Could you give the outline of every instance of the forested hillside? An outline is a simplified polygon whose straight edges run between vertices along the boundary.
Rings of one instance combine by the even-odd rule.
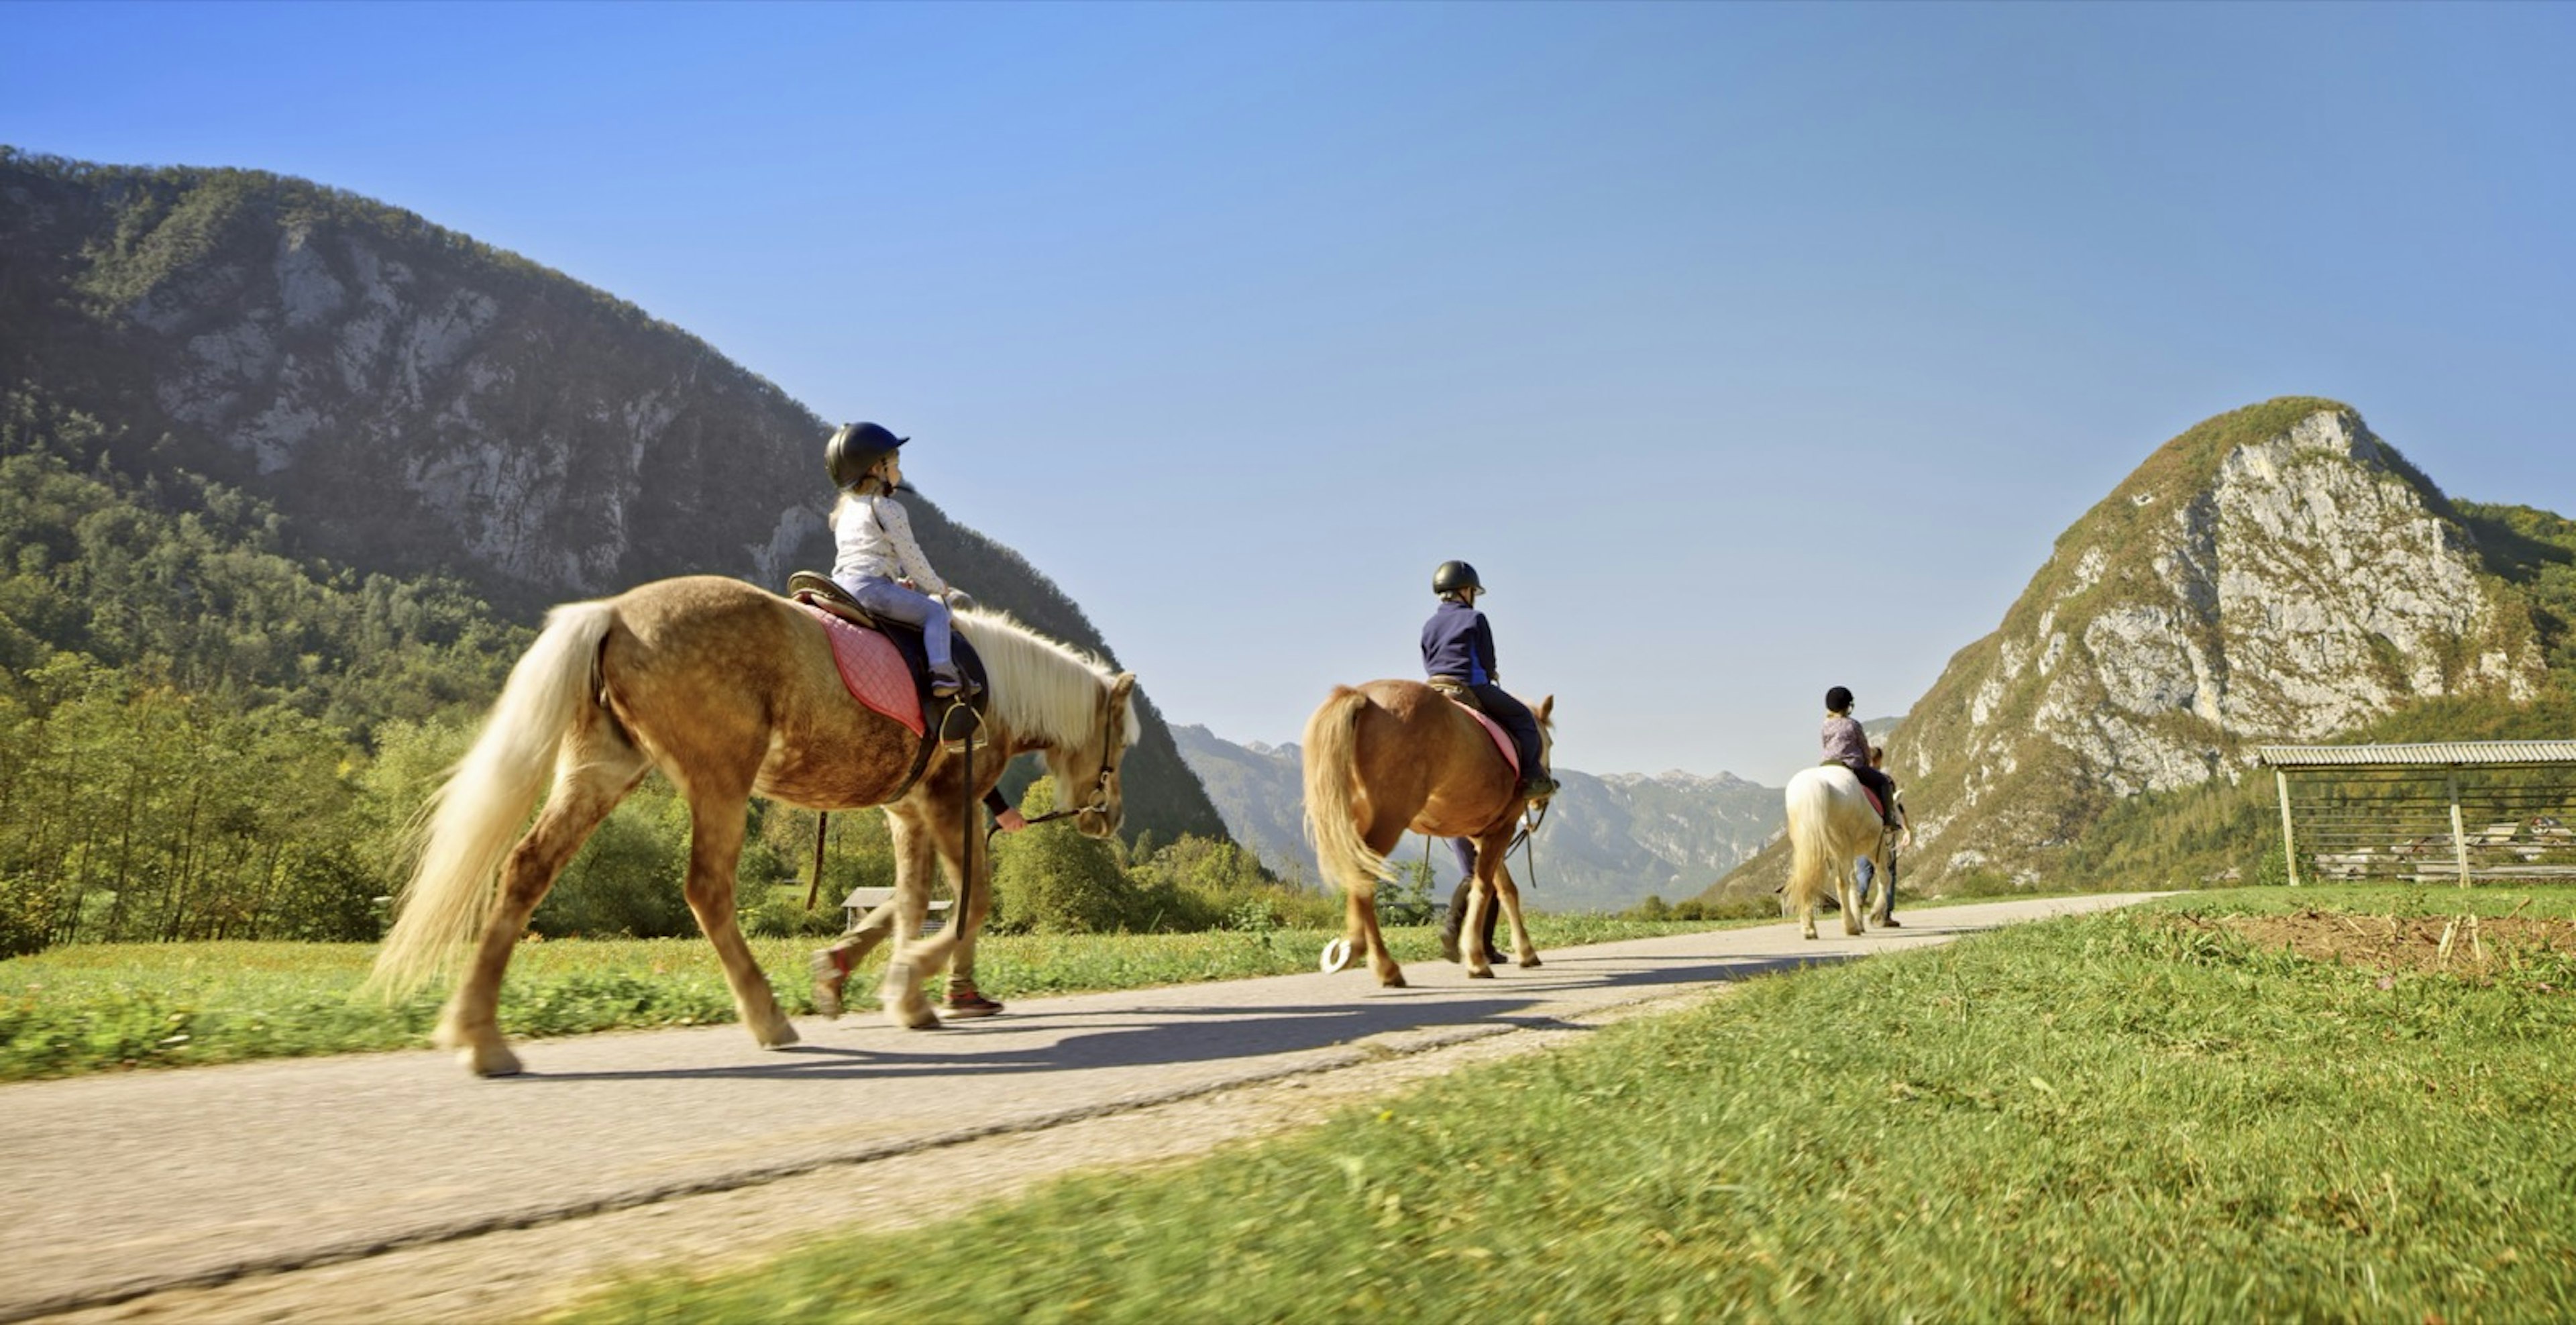
[[[67,806],[130,771],[56,731],[63,704],[150,704],[198,723],[286,724],[311,741],[340,743],[327,763],[343,778],[373,765],[389,723],[465,724],[489,698],[544,607],[665,575],[713,571],[776,586],[791,568],[829,563],[821,420],[697,340],[612,297],[376,201],[252,171],[96,167],[0,149],[0,458],[12,466],[0,506],[0,653],[8,664],[9,740],[0,767],[17,797],[32,777]],[[949,578],[1048,634],[1115,659],[1079,606],[1026,561],[917,496],[909,502],[921,540]],[[143,804],[168,779],[133,772],[115,853],[130,872],[147,835],[174,833],[171,933],[276,931],[275,910],[235,900],[225,920],[203,893],[210,788],[167,808]],[[1125,767],[1130,831],[1220,837],[1224,827],[1172,744],[1143,677],[1138,697],[1144,735]],[[13,897],[34,877],[90,879],[103,865],[97,846],[50,823],[0,825],[15,841]],[[231,760],[254,783],[263,758],[295,764],[272,743]],[[138,933],[126,887],[114,932]],[[299,847],[281,846],[273,869],[292,873]],[[236,815],[244,840],[276,838]]]

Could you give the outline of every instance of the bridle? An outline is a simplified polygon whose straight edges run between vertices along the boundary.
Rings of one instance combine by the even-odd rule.
[[[1092,783],[1092,795],[1089,803],[1026,818],[1026,825],[1034,826],[1090,813],[1105,816],[1110,812],[1112,797],[1118,786],[1118,767],[1124,752],[1124,742],[1118,739],[1117,729],[1121,706],[1114,694],[1103,706],[1101,741],[1101,761]],[[987,831],[987,844],[1000,826],[995,825]]]

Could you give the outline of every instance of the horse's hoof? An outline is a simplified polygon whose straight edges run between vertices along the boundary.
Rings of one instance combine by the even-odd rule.
[[[917,1009],[907,1009],[890,1006],[886,1010],[889,1021],[897,1027],[912,1030],[940,1029],[943,1023],[926,1002]]]
[[[1525,959],[1518,961],[1518,965],[1524,969],[1540,967],[1543,963],[1537,956],[1533,955]]]
[[[1398,972],[1381,978],[1380,983],[1383,988],[1404,988],[1409,987],[1407,982],[1400,972]]]
[[[763,1049],[780,1049],[800,1043],[800,1035],[790,1023],[782,1017],[770,1031],[754,1033],[756,1042]]]
[[[503,1045],[465,1047],[458,1052],[458,1061],[475,1076],[487,1078],[517,1075],[523,1071],[521,1062],[513,1052]]]
[[[1485,967],[1471,967],[1467,973],[1469,979],[1492,979],[1497,978],[1495,972],[1489,966]]]
[[[816,1013],[836,1020],[845,1010],[842,995],[846,975],[831,949],[814,952],[810,965],[813,977],[812,999]]]
[[[1318,968],[1325,974],[1337,973],[1351,967],[1353,957],[1353,946],[1347,938],[1335,938],[1323,946]]]

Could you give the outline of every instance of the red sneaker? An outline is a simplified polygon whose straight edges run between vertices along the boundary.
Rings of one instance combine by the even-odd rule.
[[[970,983],[952,981],[949,986],[946,999],[941,1005],[941,1011],[950,1018],[977,1018],[995,1015],[1005,1010],[1003,1004],[985,997]]]

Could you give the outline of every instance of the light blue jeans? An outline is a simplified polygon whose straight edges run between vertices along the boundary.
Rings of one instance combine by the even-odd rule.
[[[958,676],[951,657],[951,616],[945,602],[885,578],[857,577],[837,581],[870,615],[918,627],[922,632],[926,657],[932,672],[951,678]]]

